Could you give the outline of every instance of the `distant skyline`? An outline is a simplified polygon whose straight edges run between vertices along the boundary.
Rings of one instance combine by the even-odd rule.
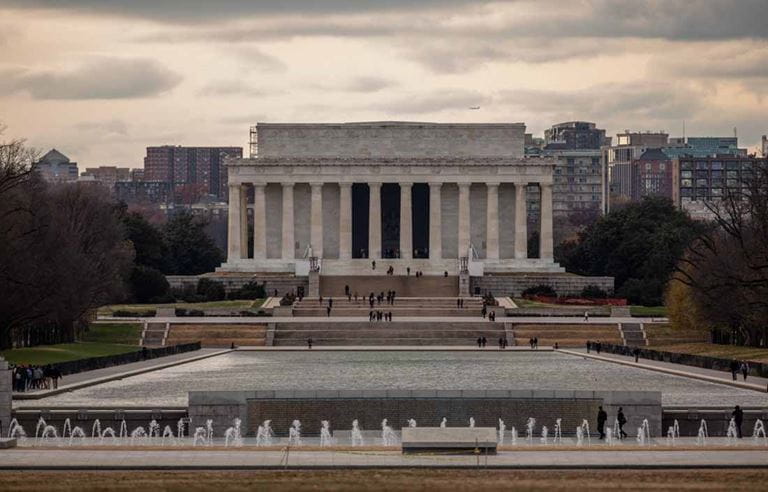
[[[513,0],[490,2],[463,0],[186,0],[0,0],[0,122],[9,127],[2,138],[23,137],[43,152],[55,147],[82,166],[115,165],[141,167],[147,145],[242,146],[247,151],[248,127],[255,122],[333,122],[387,120],[450,122],[525,122],[529,132],[539,136],[552,124],[573,120],[593,121],[611,136],[622,131],[663,131],[681,137],[684,123],[688,136],[732,136],[736,126],[741,146],[755,151],[768,128],[768,31],[765,27],[766,0],[572,0]]]

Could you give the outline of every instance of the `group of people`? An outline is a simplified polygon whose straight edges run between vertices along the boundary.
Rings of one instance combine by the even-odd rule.
[[[369,322],[376,321],[392,321],[392,312],[373,311],[373,310],[369,312]]]
[[[533,349],[537,349],[538,347],[538,337],[533,337],[529,339],[529,344],[532,350]]]
[[[603,439],[606,437],[605,430],[605,425],[608,417],[606,412],[601,405],[599,406],[597,418],[597,429],[599,433],[599,439]],[[628,422],[623,412],[623,408],[619,407],[616,419],[619,429],[619,438],[623,439],[628,436],[623,427]]]
[[[33,390],[50,389],[54,389],[58,388],[58,382],[63,377],[59,369],[50,365],[44,366],[20,365],[13,368],[13,390],[16,392],[23,392]]]
[[[495,321],[496,316],[495,311],[488,312],[487,306],[484,302],[481,311],[481,312],[483,319],[485,319],[486,315],[491,322]]]
[[[747,361],[740,362],[735,359],[733,359],[730,364],[730,369],[732,376],[733,381],[736,381],[738,378],[739,371],[743,376],[743,380],[746,381],[750,371],[750,367]]]
[[[590,353],[591,350],[595,350],[598,354],[601,352],[602,346],[601,342],[599,340],[595,342],[589,341],[587,341],[586,344],[587,353]]]

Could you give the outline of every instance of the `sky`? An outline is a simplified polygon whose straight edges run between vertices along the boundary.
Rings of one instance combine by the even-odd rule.
[[[238,145],[247,148],[249,125],[258,122],[431,121],[436,122],[522,122],[537,136],[554,123],[575,120],[593,121],[613,135],[622,130],[663,130],[680,137],[684,121],[687,136],[732,136],[736,127],[741,146],[756,150],[762,134],[768,133],[768,34],[765,24],[768,0],[510,0],[493,2],[457,0],[0,0],[0,123],[7,128],[0,139],[21,137],[43,152],[54,146],[83,167],[105,165],[141,167],[147,145]]]

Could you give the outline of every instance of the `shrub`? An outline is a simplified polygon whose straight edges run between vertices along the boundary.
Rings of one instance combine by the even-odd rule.
[[[153,268],[139,265],[133,267],[129,280],[130,287],[133,299],[139,303],[145,303],[156,298],[164,298],[168,296],[170,288],[166,278],[160,271]]]
[[[177,317],[204,317],[205,315],[204,311],[193,309],[176,308],[175,313]]]
[[[205,278],[201,278],[198,282],[196,292],[198,296],[202,296],[203,300],[207,302],[224,300],[226,297],[225,289],[222,283]]]
[[[156,313],[154,310],[140,311],[117,310],[112,313],[112,317],[154,317]]]
[[[522,293],[522,297],[535,296],[557,297],[557,293],[553,287],[549,285],[542,284],[536,286],[525,289]]]
[[[608,297],[608,293],[606,291],[595,285],[588,285],[580,292],[580,297],[591,299],[604,299]]]
[[[239,299],[260,299],[266,297],[265,286],[254,281],[245,284],[241,288],[230,292],[227,297],[232,300]]]
[[[286,293],[282,299],[280,301],[280,306],[288,306],[293,305],[296,299],[296,295],[292,293]]]

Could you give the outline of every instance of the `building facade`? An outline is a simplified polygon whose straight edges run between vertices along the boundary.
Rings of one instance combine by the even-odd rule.
[[[228,261],[219,270],[234,272],[299,272],[308,270],[312,257],[323,275],[369,274],[376,269],[383,274],[388,265],[401,271],[407,267],[429,274],[455,274],[467,267],[472,273],[525,271],[562,272],[554,262],[552,228],[553,158],[524,158],[524,124],[454,124],[374,122],[339,124],[258,124],[252,132],[252,157],[245,159],[229,159]],[[527,188],[531,186],[537,186],[540,196],[540,258],[528,258]],[[248,245],[252,242],[253,255],[249,256]]]
[[[166,182],[158,181],[119,181],[115,183],[115,195],[118,200],[131,204],[161,204],[168,203],[171,195],[170,184]]]
[[[32,169],[39,173],[45,181],[53,183],[70,183],[77,182],[79,177],[78,166],[76,162],[71,162],[68,157],[63,154],[56,149],[52,149],[47,153],[38,161],[32,164]]]
[[[763,158],[724,155],[712,157],[681,157],[673,160],[673,202],[680,208],[689,212],[693,218],[706,219],[711,218],[711,213],[706,206],[707,202],[715,202],[720,200],[730,192],[739,192],[748,186],[748,182],[753,176],[753,170],[758,166],[765,166],[767,160]]]
[[[603,145],[608,145],[610,139],[606,139],[606,134],[605,130],[597,128],[595,123],[583,121],[573,121],[554,125],[545,131],[545,145],[549,147],[556,146],[560,146],[565,149],[600,149]]]
[[[160,146],[147,148],[144,163],[144,181],[166,182],[170,184],[172,196],[181,200],[197,199],[202,195],[208,195],[222,201],[226,201],[227,185],[227,176],[223,161],[227,157],[242,157],[242,147],[200,147]]]
[[[632,184],[631,189],[631,196],[633,201],[638,201],[647,196],[655,196],[666,197],[672,199],[673,182],[672,181],[673,169],[672,162],[661,149],[649,149],[642,154],[638,159],[633,160],[631,167]]]
[[[605,165],[608,170],[610,182],[610,195],[629,199],[632,195],[632,162],[637,159],[649,148],[662,148],[667,146],[669,134],[662,132],[633,132],[627,131],[618,134],[614,145],[608,146],[604,154],[606,160]]]
[[[131,169],[114,166],[101,166],[99,167],[87,168],[80,176],[81,180],[84,178],[92,181],[106,189],[111,193],[115,193],[115,184],[119,181],[130,181],[131,177]]]

